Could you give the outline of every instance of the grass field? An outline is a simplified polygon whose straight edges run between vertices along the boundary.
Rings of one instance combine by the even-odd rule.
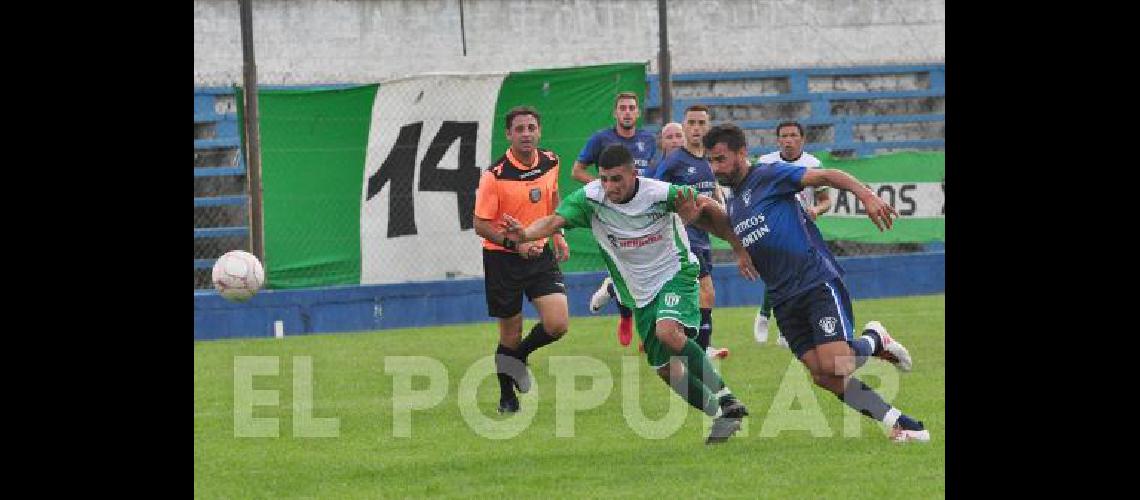
[[[623,396],[631,393],[648,419],[662,419],[675,395],[651,373],[642,356],[635,363],[640,392],[623,390],[622,357],[638,355],[636,341],[626,349],[618,345],[615,333],[616,315],[571,318],[569,337],[530,356],[536,389],[520,398],[525,408],[537,408],[532,421],[515,438],[491,439],[478,433],[461,412],[459,384],[474,362],[492,353],[498,336],[493,323],[272,339],[194,342],[194,479],[196,498],[306,497],[310,498],[451,497],[599,497],[928,498],[945,496],[944,295],[926,296],[855,301],[856,326],[877,318],[909,348],[915,360],[914,371],[901,375],[876,360],[866,366],[865,383],[898,395],[886,398],[905,412],[925,422],[933,437],[930,443],[895,444],[869,419],[855,415],[833,396],[813,386],[785,348],[752,340],[753,307],[714,309],[714,345],[731,348],[731,356],[717,365],[729,386],[751,410],[744,431],[721,446],[703,445],[708,419],[685,405],[683,426],[664,439],[641,438],[623,416]],[[447,390],[440,404],[411,414],[410,438],[394,435],[393,376],[384,371],[387,356],[427,356],[446,366]],[[596,359],[612,376],[612,389],[600,406],[574,413],[572,437],[556,437],[570,429],[566,415],[557,415],[558,403],[582,403],[583,397],[556,398],[556,377],[551,374],[551,357],[578,356]],[[277,391],[277,401],[253,407],[252,418],[276,418],[279,437],[235,437],[235,425],[248,435],[248,426],[235,423],[235,364],[250,366],[245,356],[267,356],[278,365],[278,376],[258,375],[251,380],[256,391]],[[305,381],[311,383],[312,419],[336,419],[335,437],[296,436],[293,423],[308,421],[294,415],[294,400],[302,402]],[[494,378],[471,370],[471,380],[482,379],[473,395],[485,419],[503,420],[494,411],[499,393]],[[311,360],[311,377],[294,377],[294,360]],[[593,367],[589,359],[567,358],[558,366]],[[580,392],[594,387],[589,377],[579,376],[573,387]],[[413,379],[412,390],[427,389],[428,377]]]

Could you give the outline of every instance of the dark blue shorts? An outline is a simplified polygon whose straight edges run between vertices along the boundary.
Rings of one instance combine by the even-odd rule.
[[[699,268],[698,279],[701,279],[711,273],[711,249],[699,249],[693,248],[692,251],[696,256],[699,262]]]
[[[836,279],[815,286],[784,301],[773,308],[779,329],[797,358],[801,358],[809,350],[816,346],[835,341],[849,341],[854,340],[853,316],[851,302],[842,280]]]

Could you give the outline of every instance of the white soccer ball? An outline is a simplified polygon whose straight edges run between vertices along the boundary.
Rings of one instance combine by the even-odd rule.
[[[216,260],[212,270],[212,279],[214,286],[223,298],[236,302],[244,302],[254,296],[263,285],[265,276],[263,266],[255,256],[247,252],[239,250],[234,250],[226,253]]]

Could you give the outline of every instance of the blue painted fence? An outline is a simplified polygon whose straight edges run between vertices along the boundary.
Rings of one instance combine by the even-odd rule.
[[[370,331],[394,328],[488,321],[482,278],[383,285],[330,287],[304,290],[263,291],[246,303],[230,303],[213,291],[195,291],[194,340],[252,337],[273,337],[273,321],[283,321],[286,336],[334,332]],[[838,258],[847,272],[845,279],[853,299],[859,299],[941,293],[945,290],[945,252]],[[721,264],[712,268],[718,306],[759,305],[763,285],[759,282],[749,282],[740,277],[735,265]],[[566,274],[566,281],[571,316],[589,315],[587,302],[605,275],[600,272]],[[534,309],[524,301],[524,312],[530,319],[536,317]],[[600,314],[616,314],[616,308],[612,304]]]

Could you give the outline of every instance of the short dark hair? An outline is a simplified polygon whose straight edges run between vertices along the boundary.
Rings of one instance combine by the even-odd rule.
[[[747,146],[747,142],[743,130],[738,126],[732,123],[723,123],[712,127],[702,140],[704,146],[707,150],[711,150],[717,143],[725,143],[728,148],[732,151],[737,151]]]
[[[539,113],[534,107],[523,105],[511,108],[506,115],[505,120],[505,125],[508,130],[510,129],[514,118],[520,115],[533,115],[538,125],[541,126],[541,118]]]
[[[632,99],[636,102],[638,102],[638,97],[636,93],[627,91],[625,91],[617,94],[615,98],[614,104],[614,108],[616,108],[621,99]]]
[[[603,149],[598,158],[597,164],[599,169],[604,169],[613,168],[621,166],[632,166],[633,160],[631,153],[623,144],[611,144]]]
[[[685,113],[692,111],[702,111],[711,115],[711,113],[707,105],[699,104],[694,104],[689,106],[685,109]]]
[[[778,124],[776,128],[776,133],[778,137],[779,132],[782,128],[791,127],[796,127],[802,137],[806,137],[804,129],[800,123],[796,121],[785,121]]]

